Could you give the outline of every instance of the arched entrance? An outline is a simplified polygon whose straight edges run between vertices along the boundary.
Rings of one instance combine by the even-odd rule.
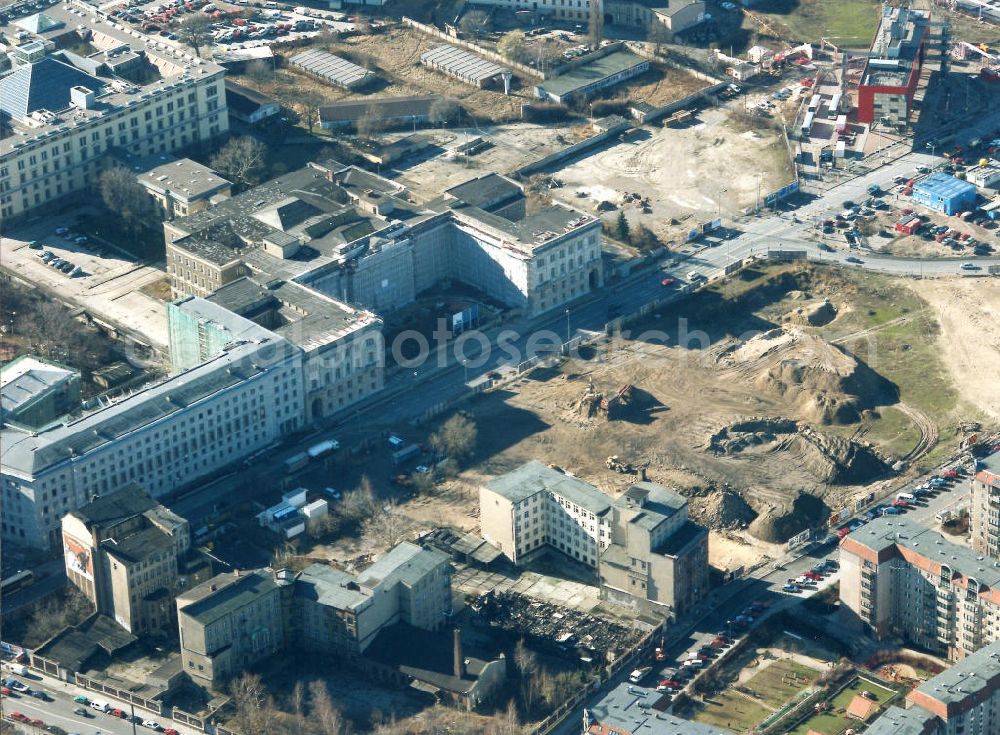
[[[313,400],[312,405],[311,416],[313,420],[323,417],[323,403],[321,398],[317,398]]]

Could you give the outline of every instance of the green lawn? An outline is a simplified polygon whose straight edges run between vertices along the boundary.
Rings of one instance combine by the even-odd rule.
[[[743,733],[752,728],[769,716],[771,711],[762,706],[757,704],[734,692],[727,690],[701,705],[700,711],[695,715],[694,720],[712,726],[726,729],[736,733]]]
[[[758,697],[776,709],[788,702],[796,694],[813,683],[820,672],[810,667],[788,660],[782,660],[775,662],[748,680],[746,684],[747,688],[756,692]]]
[[[865,689],[876,694],[881,711],[899,697],[899,693],[879,685],[868,679],[859,678],[839,693],[830,703],[830,710],[824,713],[810,717],[791,731],[790,735],[805,735],[812,730],[828,735],[840,735],[848,729],[857,729],[859,721],[854,718],[847,717],[844,711],[855,696]]]
[[[785,29],[788,41],[818,43],[821,38],[826,38],[837,45],[852,48],[867,48],[870,44],[876,28],[880,4],[871,0],[766,0],[751,10],[764,16],[767,21]],[[748,18],[743,26],[755,29],[756,24]]]
[[[901,456],[912,450],[920,438],[920,432],[909,417],[894,407],[884,407],[879,409],[880,418],[872,423],[870,429],[862,439],[874,442],[895,455]]]

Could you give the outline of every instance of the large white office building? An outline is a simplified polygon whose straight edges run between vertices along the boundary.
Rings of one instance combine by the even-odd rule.
[[[95,498],[138,482],[155,498],[170,493],[277,442],[283,436],[302,427],[304,416],[301,350],[280,337],[248,322],[251,328],[198,365],[101,409],[35,433],[7,427],[0,434],[0,493],[2,538],[27,546],[46,547],[59,543],[60,518]]]
[[[93,6],[68,2],[46,8],[42,13],[10,22],[7,35],[17,41],[7,48],[14,69],[0,79],[0,116],[5,134],[0,140],[0,217],[8,220],[95,184],[110,148],[140,156],[164,154],[227,132],[228,124],[223,68],[109,20]]]

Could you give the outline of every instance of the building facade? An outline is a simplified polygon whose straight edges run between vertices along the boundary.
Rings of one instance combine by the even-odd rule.
[[[287,570],[221,574],[176,598],[184,671],[200,684],[218,690],[226,681],[255,663],[284,649],[306,651],[312,654],[359,657],[381,632],[400,623],[429,631],[442,630],[451,614],[451,569],[447,556],[438,551],[424,549],[403,541],[360,574],[353,575],[326,564],[314,564],[296,576]]]
[[[165,155],[152,160],[147,159],[129,163],[142,169],[137,178],[139,183],[146,191],[158,206],[163,220],[186,216],[204,210],[212,204],[231,196],[232,184],[204,165],[187,158],[177,159]]]
[[[942,172],[937,172],[926,176],[913,187],[912,196],[913,201],[930,209],[949,215],[959,214],[963,211],[973,209],[977,200],[978,193],[975,185],[971,183]]]
[[[1000,457],[995,454],[984,460],[981,467],[971,481],[970,518],[970,532],[973,549],[993,559],[1000,559]]]
[[[169,49],[161,48],[123,27],[59,5],[46,8],[45,15],[55,22],[36,34],[42,52],[0,80],[0,110],[8,119],[15,133],[0,140],[0,218],[18,218],[33,209],[95,185],[111,148],[142,156],[166,153],[222,135],[228,128],[222,66]],[[98,53],[84,58],[62,48],[84,42],[98,49]]]
[[[635,484],[614,502],[612,510],[612,544],[605,549],[600,562],[601,589],[602,597],[630,606],[679,617],[689,613],[709,592],[708,529],[689,521],[687,500],[679,494],[654,483],[641,482]]]
[[[238,571],[219,575],[178,596],[176,602],[183,671],[195,682],[210,689],[218,689],[233,676],[284,649],[288,622],[287,602],[293,578],[289,572],[265,569],[246,572]]]
[[[895,126],[906,126],[913,106],[913,99],[919,83],[930,19],[929,14],[907,7],[893,7],[885,5],[882,15],[858,89],[857,118],[862,123],[882,122]]]
[[[174,626],[174,597],[178,591],[211,577],[211,565],[190,557],[190,530],[187,522],[154,500],[138,485],[131,485],[96,499],[62,517],[61,529],[67,578],[94,604],[98,613],[107,615],[131,633],[169,632]]]
[[[591,485],[534,460],[480,487],[480,520],[483,538],[497,546],[514,564],[523,564],[552,549],[592,568],[599,579],[602,598],[650,612],[677,617],[688,613],[708,592],[708,530],[689,521],[687,501],[679,494],[653,483],[639,482],[614,501]]]
[[[258,331],[253,340],[240,341],[208,356],[204,362],[78,418],[35,433],[6,428],[0,435],[0,490],[4,512],[0,521],[4,540],[41,548],[58,545],[60,519],[93,499],[137,482],[155,498],[178,490],[277,442],[280,438],[304,426],[302,353],[292,344],[251,324]]]
[[[305,569],[296,579],[295,602],[298,641],[305,649],[345,655],[362,654],[384,628],[401,622],[427,631],[439,631],[447,624],[451,613],[451,569],[447,556],[438,551],[423,549],[409,542],[403,542],[392,549],[377,562],[359,575],[352,575],[326,564],[315,564]]]
[[[840,596],[847,623],[856,625],[879,639],[898,636],[953,660],[960,659],[1000,638],[1000,568],[971,549],[951,543],[939,534],[912,522],[885,517],[851,533],[840,544]]]

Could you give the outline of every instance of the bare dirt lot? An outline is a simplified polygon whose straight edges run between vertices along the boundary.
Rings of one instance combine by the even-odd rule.
[[[938,341],[948,369],[959,392],[967,400],[975,404],[995,421],[1000,420],[1000,281],[993,279],[927,280],[911,284],[937,313],[942,328]]]
[[[735,566],[774,550],[763,544],[781,542],[821,514],[856,496],[873,482],[891,476],[890,465],[900,458],[919,466],[954,448],[958,420],[979,414],[953,387],[952,374],[958,376],[938,342],[941,331],[933,308],[902,283],[861,273],[784,266],[745,272],[731,283],[709,288],[678,307],[636,326],[616,345],[554,367],[540,368],[508,389],[486,395],[469,406],[480,428],[479,455],[489,458],[461,475],[472,486],[533,458],[561,466],[613,495],[624,489],[634,477],[608,470],[603,460],[612,455],[646,471],[650,479],[677,488],[691,499],[692,516],[719,531],[718,563]],[[629,405],[613,421],[589,412],[588,392],[613,393],[626,383],[633,386]]]
[[[733,112],[724,107],[700,111],[694,123],[685,127],[655,128],[633,132],[623,142],[597,151],[553,172],[565,185],[554,193],[579,207],[585,203],[589,209],[602,200],[619,204],[625,192],[636,192],[649,199],[651,212],[644,214],[634,206],[625,211],[630,224],[644,224],[662,237],[679,236],[687,227],[670,226],[671,220],[715,218],[753,205],[759,192],[761,196],[788,183],[791,177],[787,153],[779,132],[766,127],[749,130],[732,119]]]

